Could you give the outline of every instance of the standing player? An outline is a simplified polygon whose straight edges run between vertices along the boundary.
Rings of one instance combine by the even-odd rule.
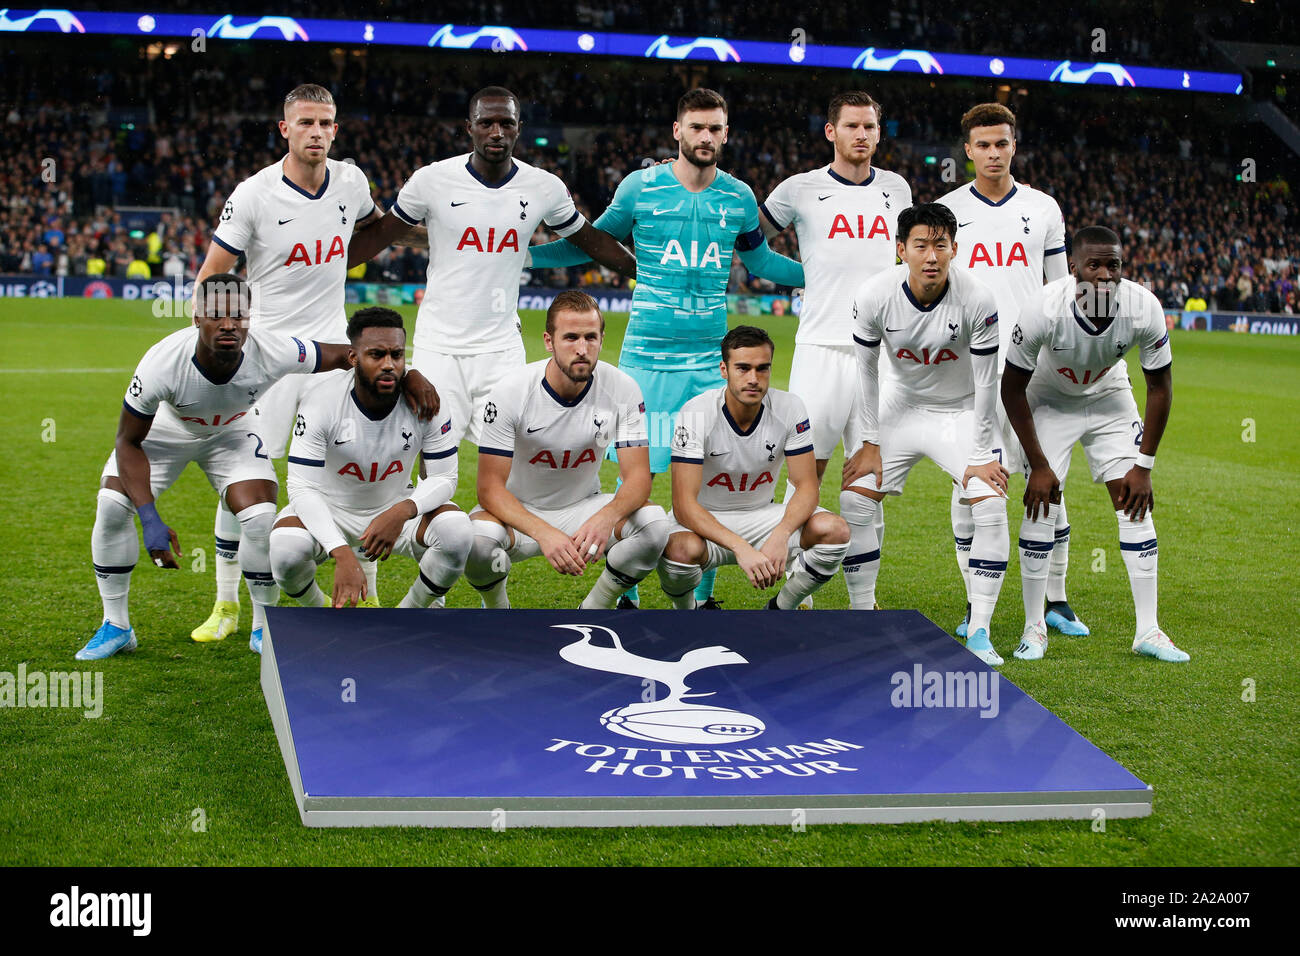
[[[452,437],[457,445],[468,430],[471,441],[480,438],[482,413],[490,391],[504,375],[526,364],[518,306],[519,279],[531,235],[543,223],[571,240],[603,264],[633,278],[637,267],[630,253],[607,234],[593,228],[577,210],[567,188],[557,176],[511,157],[521,129],[519,98],[507,89],[489,86],[471,96],[466,127],[473,144],[472,152],[423,166],[404,184],[391,210],[373,229],[358,235],[349,251],[349,264],[366,261],[392,242],[404,240],[414,225],[427,225],[429,249],[428,285],[417,315],[412,364],[438,383],[441,397],[453,423]]]
[[[974,106],[962,118],[961,127],[966,155],[975,165],[975,180],[938,199],[954,211],[962,237],[963,252],[959,264],[976,274],[996,293],[1001,329],[1000,353],[1005,356],[1022,303],[1048,282],[1067,275],[1064,222],[1058,203],[1045,193],[1015,181],[1010,170],[1016,151],[1016,118],[1008,108],[995,102]],[[1046,622],[1067,635],[1087,635],[1088,629],[1067,603],[1065,585],[1068,566],[1069,526],[1063,499],[1056,511],[1055,540],[1048,583]],[[960,489],[953,487],[951,510],[957,558],[968,592],[967,616],[955,633],[965,638],[969,621],[970,576],[968,566],[974,521],[970,506],[961,501]],[[1002,462],[1011,474],[1019,471],[1024,463],[1002,409],[998,411],[1003,441]]]
[[[273,333],[248,332],[248,286],[235,274],[210,275],[196,290],[194,326],[174,332],[152,347],[140,361],[125,395],[114,450],[103,471],[92,538],[92,555],[104,612],[104,623],[76,657],[81,660],[102,659],[124,649],[133,650],[138,644],[128,616],[129,580],[139,552],[133,517],[139,515],[146,547],[157,567],[177,568],[178,537],[159,517],[154,500],[174,483],[189,462],[196,462],[242,526],[245,542],[238,555],[254,604],[251,647],[259,653],[266,606],[275,604],[279,593],[271,573],[268,542],[275,510],[276,476],[250,411],[256,396],[281,377],[348,367],[347,348]],[[422,391],[422,403],[426,409],[432,390]]]
[[[780,582],[791,551],[802,547],[780,592],[768,602],[768,609],[790,610],[832,578],[848,550],[849,530],[843,519],[817,506],[819,491],[810,437],[815,433],[802,400],[793,393],[769,388],[774,345],[766,331],[746,325],[731,329],[721,341],[721,372],[726,385],[690,399],[679,413],[673,441],[672,472],[673,524],[659,569],[661,584],[677,609],[696,607],[695,589],[704,570],[734,563],[740,566],[755,588],[765,589]],[[784,458],[797,490],[785,505],[773,502],[771,495]]]
[[[451,422],[422,422],[399,401],[405,369],[406,336],[401,315],[391,309],[376,307],[356,311],[348,325],[353,375],[335,377],[308,393],[301,406],[289,457],[289,506],[279,515],[270,539],[271,564],[277,585],[302,604],[319,607],[329,603],[315,581],[316,566],[331,556],[336,560],[333,606],[342,607],[362,599],[366,582],[353,548],[360,547],[371,561],[384,560],[393,552],[405,555],[419,562],[419,575],[398,607],[424,607],[439,602],[463,571],[473,537],[469,517],[450,501],[457,485],[457,445],[450,440]],[[409,483],[420,456],[428,473],[411,491]]]
[[[834,158],[829,166],[792,176],[778,185],[759,208],[764,232],[769,239],[792,224],[795,229],[806,280],[790,376],[790,391],[802,397],[811,415],[817,479],[822,479],[829,458],[841,440],[848,456],[861,445],[860,403],[844,399],[857,393],[860,374],[852,343],[851,302],[863,280],[895,266],[897,213],[913,205],[910,187],[899,174],[871,166],[881,135],[881,106],[868,92],[854,91],[834,95],[829,105],[824,135],[834,146]],[[878,510],[877,533],[883,537],[883,509]],[[792,498],[794,483],[787,481],[786,502]]]
[[[653,475],[669,470],[674,417],[687,400],[715,386],[718,343],[727,330],[726,290],[734,251],[750,272],[784,286],[804,286],[804,273],[800,264],[771,250],[761,228],[757,203],[750,187],[716,166],[728,133],[726,102],[720,94],[708,89],[693,89],[680,98],[672,132],[680,151],[675,161],[635,170],[621,181],[610,205],[594,225],[617,239],[634,238],[638,277],[618,366],[638,382],[650,413],[650,468]],[[580,264],[587,259],[563,241],[530,248],[531,264],[541,269]],[[711,591],[711,578],[701,585],[702,599]]]
[[[544,341],[552,357],[512,372],[498,383],[485,407],[478,470],[478,507],[472,515],[475,537],[465,574],[488,608],[510,607],[505,585],[511,564],[542,554],[558,573],[580,576],[608,550],[605,567],[580,607],[612,608],[622,591],[637,584],[658,562],[668,537],[666,513],[657,505],[646,503],[651,487],[642,395],[635,382],[623,372],[598,360],[605,322],[594,299],[579,290],[567,290],[556,297],[548,310]],[[600,493],[599,465],[611,443],[619,449],[620,485],[615,495]]]
[[[1124,278],[1120,239],[1111,229],[1091,225],[1074,233],[1070,261],[1071,275],[1048,284],[1028,299],[1012,332],[1001,389],[1004,407],[1024,449],[1027,475],[1020,548],[1026,624],[1016,658],[1041,659],[1047,647],[1046,625],[1042,618],[1047,556],[1053,549],[1054,529],[1050,508],[1059,502],[1075,442],[1082,443],[1094,482],[1106,484],[1118,521],[1121,553],[1128,573],[1137,617],[1132,651],[1164,661],[1185,662],[1191,657],[1174,645],[1157,624],[1157,540],[1151,513],[1153,506],[1151,473],[1172,403],[1171,354],[1163,309],[1153,293]],[[1123,355],[1137,346],[1147,388],[1145,415],[1139,417]]]
[[[372,226],[381,216],[371,197],[368,179],[357,166],[327,158],[338,130],[334,99],[326,88],[307,83],[292,90],[285,98],[279,129],[289,148],[286,156],[240,183],[226,201],[197,281],[217,273],[233,272],[240,257],[246,258],[248,280],[252,290],[252,320],[254,329],[346,345],[345,285],[348,247],[354,232]],[[212,613],[191,635],[196,642],[220,641],[238,629],[240,525],[219,501],[215,524],[217,596]],[[300,399],[311,380],[292,376],[274,384],[259,397],[255,409],[257,427],[271,459],[283,458]],[[368,593],[375,604],[375,564],[367,562]]]
[[[854,339],[859,348],[865,441],[844,467],[841,509],[853,535],[844,567],[852,609],[871,609],[881,556],[873,518],[885,494],[901,494],[908,472],[925,456],[957,481],[976,518],[971,557],[971,631],[966,647],[994,667],[1003,662],[989,639],[990,625],[1010,552],[1005,492],[1008,476],[993,450],[999,446],[996,416],[997,306],[992,292],[967,271],[948,268],[957,253],[957,221],[948,207],[932,202],[907,208],[899,215],[897,252],[904,265],[865,282],[854,300]],[[879,401],[878,362],[882,344],[894,371],[894,391],[885,402]]]

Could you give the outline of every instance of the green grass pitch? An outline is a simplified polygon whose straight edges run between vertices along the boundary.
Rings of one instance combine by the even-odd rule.
[[[1300,488],[1300,340],[1186,331],[1173,333],[1175,402],[1155,474],[1162,625],[1193,658],[1189,665],[1165,665],[1130,653],[1134,613],[1105,490],[1087,483],[1083,454],[1076,449],[1067,499],[1072,527],[1070,600],[1094,631],[1084,640],[1054,636],[1046,660],[1031,664],[1011,658],[1022,622],[1015,550],[994,625],[994,643],[1008,660],[1002,673],[1155,788],[1154,815],[1142,820],[1060,822],[809,827],[468,831],[411,829],[313,830],[301,827],[258,683],[258,660],[247,648],[249,605],[245,595],[240,635],[214,647],[195,644],[187,636],[211,607],[213,494],[195,468],[159,501],[186,552],[202,549],[177,572],[163,573],[142,562],[133,578],[133,620],[141,641],[140,651],[89,666],[71,658],[101,621],[88,548],[98,477],[111,446],[125,384],[143,351],[179,324],[137,301],[0,300],[6,343],[0,362],[5,599],[0,604],[0,672],[100,669],[104,676],[103,716],[93,720],[69,710],[0,708],[0,864],[75,865],[369,864],[862,865],[900,864],[1239,865],[1300,863],[1294,794],[1300,781],[1300,708],[1296,687],[1297,492]],[[913,473],[904,497],[890,500],[879,596],[882,606],[917,608],[945,628],[955,626],[965,609],[949,529],[947,481],[925,462]],[[514,570],[510,594],[518,606],[575,606],[590,583],[557,576],[539,559]],[[760,608],[762,600],[731,567],[719,576],[717,592],[728,608]],[[380,597],[391,606],[408,586],[415,564],[396,557],[380,569]],[[773,385],[786,384],[795,322],[774,318],[766,322],[778,345]],[[472,505],[476,455],[463,449],[458,504]],[[842,576],[817,595],[818,607],[848,607]],[[530,358],[542,356],[540,313],[524,315]],[[603,357],[615,361],[625,317],[612,315]],[[837,511],[838,456],[823,487],[822,503]],[[654,577],[641,588],[645,607],[668,607]],[[448,598],[453,608],[478,604],[473,591],[461,581]],[[654,499],[667,506],[669,485],[660,479]]]

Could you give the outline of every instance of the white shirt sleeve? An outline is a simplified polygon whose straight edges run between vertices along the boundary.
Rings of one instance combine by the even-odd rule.
[[[794,201],[795,188],[793,176],[784,180],[775,187],[760,207],[761,211],[778,230],[783,230],[795,222],[796,216]]]
[[[1044,241],[1044,268],[1049,282],[1068,274],[1068,265],[1065,252],[1066,247],[1064,218],[1058,203],[1049,195],[1046,199],[1046,209],[1049,224]]]
[[[878,369],[880,346],[882,335],[878,319],[876,298],[860,290],[853,302],[854,339],[860,374],[860,384],[858,396],[864,428],[863,440],[879,446],[879,384]]]
[[[129,384],[124,397],[124,406],[139,418],[149,418],[156,415],[160,403],[166,401],[171,402],[174,393],[172,386],[169,382],[170,376],[160,369],[155,347],[150,349],[141,359]]]
[[[1017,322],[1013,328],[1005,361],[1009,364],[1025,372],[1031,373],[1036,369],[1039,350],[1045,333],[1046,325],[1042,317],[1044,306],[1044,294],[1036,291],[1025,302]]]
[[[243,255],[252,242],[256,231],[257,217],[262,205],[257,200],[255,187],[251,185],[252,180],[245,180],[237,186],[225,203],[213,236],[213,241],[227,251],[235,255]]]
[[[686,403],[678,413],[674,425],[673,437],[671,445],[671,459],[675,462],[690,464],[703,464],[704,448],[703,442],[708,425],[703,403],[695,398]]]
[[[812,430],[809,416],[806,405],[800,397],[792,393],[787,393],[789,400],[788,414],[791,420],[784,441],[784,453],[787,458],[813,451]]]
[[[1157,371],[1171,364],[1172,356],[1170,345],[1170,338],[1163,309],[1153,294],[1142,297],[1146,300],[1147,310],[1145,319],[1140,328],[1139,346],[1140,350],[1140,364],[1145,371]]]
[[[579,231],[586,222],[585,218],[579,213],[568,189],[562,181],[553,174],[545,173],[546,193],[547,204],[543,219],[547,227],[562,237],[568,237]]]
[[[452,421],[448,417],[441,425],[434,423],[422,423],[425,433],[422,449],[422,456],[425,466],[426,476],[420,479],[409,498],[416,506],[418,514],[426,514],[447,503],[455,493],[458,481],[458,467],[457,446],[451,439]]]
[[[519,410],[515,389],[511,387],[512,381],[508,380],[494,386],[484,407],[479,445],[479,454],[494,454],[512,458],[514,453]]]
[[[327,553],[348,543],[333,519],[326,499],[320,490],[320,479],[324,472],[327,448],[330,437],[325,424],[329,417],[319,401],[315,401],[309,396],[300,406],[288,455],[287,476],[287,489],[290,502],[303,525]]]
[[[424,225],[430,210],[429,203],[428,188],[431,177],[430,167],[426,166],[417,170],[402,187],[391,211],[399,218],[411,225]]]
[[[321,363],[321,351],[319,343],[312,340],[273,333],[249,332],[249,340],[255,342],[265,367],[277,377],[290,374],[311,374],[319,370]]]
[[[639,386],[629,377],[624,384],[625,388],[620,390],[620,401],[617,413],[618,417],[616,432],[616,447],[648,446],[649,442],[645,416],[645,404]]]
[[[368,176],[358,166],[347,164],[352,171],[351,175],[355,181],[356,189],[356,200],[357,204],[355,208],[359,210],[353,221],[358,222],[366,218],[377,208],[372,195]]]

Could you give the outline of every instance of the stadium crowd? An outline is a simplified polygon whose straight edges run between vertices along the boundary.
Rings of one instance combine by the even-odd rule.
[[[110,62],[63,63],[33,58],[12,62],[0,76],[5,136],[0,155],[0,274],[93,275],[153,278],[195,274],[225,198],[239,181],[283,155],[283,143],[268,116],[281,94],[300,80],[299,72],[261,61],[253,72],[239,56],[207,56],[200,71],[189,58],[141,60],[134,69],[114,69]],[[1285,179],[1265,167],[1255,183],[1238,181],[1231,125],[1200,107],[1178,124],[1168,108],[1115,108],[1114,94],[1038,90],[1011,99],[1020,122],[1016,176],[1056,197],[1070,227],[1100,221],[1119,229],[1131,254],[1130,276],[1147,282],[1166,306],[1300,313],[1295,276],[1300,267],[1296,216]],[[671,109],[684,80],[672,70],[614,61],[600,77],[556,58],[520,61],[505,81],[521,95],[525,128],[515,155],[561,176],[588,217],[599,216],[627,171],[676,153],[670,134]],[[353,159],[369,175],[377,199],[389,205],[408,175],[423,164],[469,149],[461,118],[471,91],[500,77],[495,63],[456,57],[331,58],[322,50],[319,69],[342,106],[333,157]],[[719,66],[708,80],[729,99],[731,130],[722,165],[751,185],[760,202],[785,176],[829,162],[830,150],[821,133],[828,93],[842,78],[773,71],[735,74]],[[981,84],[892,77],[874,91],[884,103],[885,136],[874,163],[906,177],[917,201],[928,201],[952,189],[950,156],[957,158],[956,181],[970,178],[957,144],[958,118],[967,106],[989,94]],[[422,282],[428,258],[417,250],[396,247],[366,267],[368,280]],[[594,265],[530,279],[534,284],[618,284],[618,278]],[[134,206],[170,208],[154,228],[133,238],[120,210]],[[764,289],[737,261],[732,289]],[[773,244],[778,251],[798,256],[791,229]],[[566,142],[558,127],[589,129]],[[541,145],[529,133],[548,132]]]

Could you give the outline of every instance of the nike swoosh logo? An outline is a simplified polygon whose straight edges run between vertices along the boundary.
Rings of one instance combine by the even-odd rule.
[[[529,435],[537,431],[541,430],[547,426],[541,426],[537,428],[527,428],[526,430]]]
[[[972,224],[975,221],[971,221],[969,222],[963,223],[959,223],[959,228],[963,228]]]
[[[348,440],[344,439],[346,440],[334,440],[333,444],[337,445],[342,444],[347,442]]]
[[[664,213],[668,212],[675,211],[675,210],[657,208],[652,210],[652,216],[657,216]]]
[[[278,220],[278,224],[282,225],[294,221],[296,217],[288,219],[282,219]]]
[[[884,331],[889,332],[897,332],[902,331],[904,330],[900,328],[896,329],[892,329],[887,327]]]
[[[197,402],[189,402],[191,403],[180,404],[173,406],[177,409],[186,408],[191,407],[199,403]]]
[[[722,452],[710,452],[710,457],[715,457],[725,455],[729,452],[724,451]]]
[[[456,202],[451,202],[450,204],[453,209],[461,205],[467,204],[472,201],[463,201],[458,203]]]
[[[1071,350],[1071,347],[1057,347],[1053,346],[1053,351],[1064,351]]]
[[[819,201],[823,201],[827,199],[831,198],[832,193],[831,195],[825,196],[820,196],[818,197]]]

